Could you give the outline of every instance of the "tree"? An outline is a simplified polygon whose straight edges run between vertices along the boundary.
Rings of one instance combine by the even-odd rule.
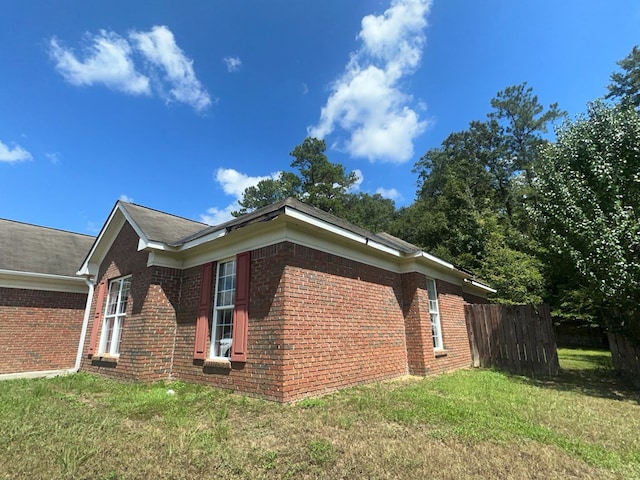
[[[486,168],[486,158],[490,153],[492,140],[483,124],[475,122],[469,130],[453,133],[444,140],[441,147],[429,150],[415,165],[414,172],[418,173],[418,198],[410,210],[403,211],[403,217],[408,221],[407,226],[414,225],[419,227],[412,232],[404,232],[404,237],[452,262],[464,265],[468,268],[477,267],[483,254],[487,236],[483,228],[483,217],[491,210],[494,199],[494,193],[491,186],[491,177]]]
[[[342,165],[329,162],[325,154],[326,146],[325,141],[312,138],[306,138],[301,145],[295,147],[290,154],[294,159],[290,166],[298,169],[299,173],[283,171],[277,179],[262,180],[255,186],[247,188],[243,193],[243,197],[239,202],[241,209],[232,213],[235,217],[290,197],[300,199],[325,211],[339,215],[343,214],[345,204],[350,188],[356,183],[357,179],[355,172],[346,173]]]
[[[536,257],[540,247],[530,233],[530,222],[523,206],[535,196],[532,186],[540,147],[546,144],[545,134],[550,124],[565,114],[554,103],[545,109],[526,82],[503,89],[490,101],[492,110],[484,121],[472,121],[467,130],[450,134],[439,147],[428,151],[416,164],[414,170],[418,175],[418,190],[415,204],[399,213],[404,222],[399,230],[405,237],[450,261],[478,271],[487,280],[494,281],[501,291],[495,299],[505,303],[539,301],[545,291],[541,272],[544,266]]]
[[[394,201],[383,197],[379,194],[358,193],[347,195],[344,213],[344,217],[347,221],[360,226],[375,233],[383,231],[388,232],[393,228],[393,225],[397,217],[397,213]]]
[[[520,171],[524,172],[526,181],[529,185],[533,179],[533,168],[536,163],[540,147],[548,142],[542,137],[548,130],[548,125],[567,115],[559,109],[557,103],[553,103],[545,110],[538,100],[537,96],[533,95],[533,90],[524,83],[508,87],[504,90],[499,92],[495,98],[491,100],[491,105],[495,110],[488,115],[489,120],[495,120],[500,126],[503,145],[503,161],[512,175]]]
[[[558,131],[556,144],[548,145],[543,152],[538,170],[537,188],[539,197],[533,211],[549,244],[558,254],[566,256],[574,264],[581,279],[589,288],[595,302],[604,309],[607,326],[613,331],[621,333],[640,345],[640,116],[632,109],[621,106],[608,106],[601,102],[595,102],[589,106],[587,114],[572,123],[568,122]]]
[[[343,212],[345,197],[350,189],[358,180],[355,172],[346,173],[343,165],[329,162],[325,154],[326,144],[324,140],[309,137],[304,140],[302,144],[294,148],[290,155],[294,157],[291,166],[299,170],[301,182],[300,186],[301,196],[306,202],[325,211],[339,215]]]
[[[610,77],[612,83],[607,86],[608,92],[605,98],[617,99],[620,104],[624,106],[629,106],[637,108],[640,107],[640,50],[638,46],[634,46],[631,52],[623,59],[617,63],[622,70],[621,72],[614,72]]]
[[[262,180],[255,186],[248,187],[243,193],[243,197],[239,202],[241,209],[231,213],[235,216],[239,216],[251,211],[267,206],[290,197],[298,198],[301,193],[301,181],[299,177],[293,173],[289,172],[281,172],[279,177],[275,179],[268,179]]]

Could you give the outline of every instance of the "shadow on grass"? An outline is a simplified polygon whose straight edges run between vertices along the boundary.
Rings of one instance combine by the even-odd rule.
[[[557,376],[546,376],[542,377],[518,376],[522,381],[531,385],[563,391],[572,391],[595,397],[624,401],[632,401],[640,405],[640,388],[634,384],[634,380],[620,374],[613,369],[610,355],[607,351],[563,349],[559,351],[560,371]]]

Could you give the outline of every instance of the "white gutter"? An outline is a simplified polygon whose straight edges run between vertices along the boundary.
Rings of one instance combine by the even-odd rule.
[[[425,258],[432,262],[440,265],[450,270],[459,271],[454,265],[428,253],[423,251],[420,251],[415,254],[416,257],[420,257]]]
[[[0,269],[0,287],[17,288],[75,293],[85,293],[85,288],[81,279],[75,276],[71,276],[18,271],[12,270]]]
[[[464,282],[468,283],[476,287],[484,290],[491,293],[495,293],[498,291],[497,290],[490,287],[474,280],[469,279],[465,278]]]

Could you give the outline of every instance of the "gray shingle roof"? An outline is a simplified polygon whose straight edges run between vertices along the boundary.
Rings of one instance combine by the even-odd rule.
[[[121,206],[142,231],[148,240],[163,243],[169,245],[176,245],[180,243],[182,239],[208,228],[208,225],[134,204],[120,201]]]
[[[10,220],[0,219],[0,269],[15,271],[67,276],[74,276],[81,264],[83,259],[91,247],[95,239],[91,236],[22,223]]]

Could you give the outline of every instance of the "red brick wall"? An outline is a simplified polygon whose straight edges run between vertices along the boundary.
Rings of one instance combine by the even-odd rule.
[[[84,313],[86,294],[8,288],[0,287],[0,374],[64,369],[74,367]]]
[[[173,372],[176,379],[209,384],[217,387],[226,388],[267,399],[283,401],[283,393],[281,388],[283,353],[282,328],[284,316],[283,274],[287,250],[280,244],[252,251],[251,257],[250,278],[250,297],[248,330],[247,363],[234,362],[230,369],[208,367],[193,359],[196,320],[201,280],[201,267],[195,267],[184,271],[180,307],[177,319],[177,330]]]
[[[443,338],[444,352],[432,357],[431,361],[427,363],[426,374],[438,373],[471,365],[471,356],[464,310],[465,301],[463,297],[462,287],[451,284],[440,280],[436,280],[436,285],[441,326]]]
[[[172,269],[146,266],[147,253],[137,251],[138,237],[129,225],[125,225],[109,251],[100,270],[99,279],[109,279],[132,274],[132,290],[122,334],[120,356],[117,363],[83,359],[83,369],[120,378],[150,381],[167,378],[203,383],[269,399],[287,402],[348,386],[407,374],[407,348],[413,373],[433,373],[470,365],[470,358],[461,287],[437,281],[445,352],[435,357],[432,346],[425,277],[420,274],[397,274],[330,254],[286,242],[252,251],[251,260],[247,363],[231,363],[231,368],[212,367],[193,359],[195,329],[201,282],[201,265],[182,271]]]
[[[128,222],[124,226],[105,257],[100,269],[97,283],[131,274],[131,291],[125,319],[123,323],[120,347],[120,355],[117,362],[101,359],[97,352],[92,359],[88,359],[85,353],[81,369],[113,377],[146,381],[165,379],[170,378],[176,322],[176,310],[179,301],[182,272],[174,269],[157,267],[147,267],[147,252],[137,252],[138,236]],[[96,287],[91,309],[91,320],[96,307],[97,288]],[[90,339],[88,333],[84,351],[87,352]],[[96,351],[99,344],[101,327],[98,331]],[[102,326],[101,318],[98,327]]]
[[[284,335],[284,368],[283,401],[290,401],[352,385],[399,376],[407,373],[401,281],[397,274],[298,245],[287,244],[288,264],[285,270],[284,292],[286,297]]]
[[[414,375],[425,375],[427,371],[427,365],[433,358],[433,343],[429,311],[428,294],[426,288],[426,277],[422,274],[412,272],[402,275],[403,301],[407,349],[408,371]]]

